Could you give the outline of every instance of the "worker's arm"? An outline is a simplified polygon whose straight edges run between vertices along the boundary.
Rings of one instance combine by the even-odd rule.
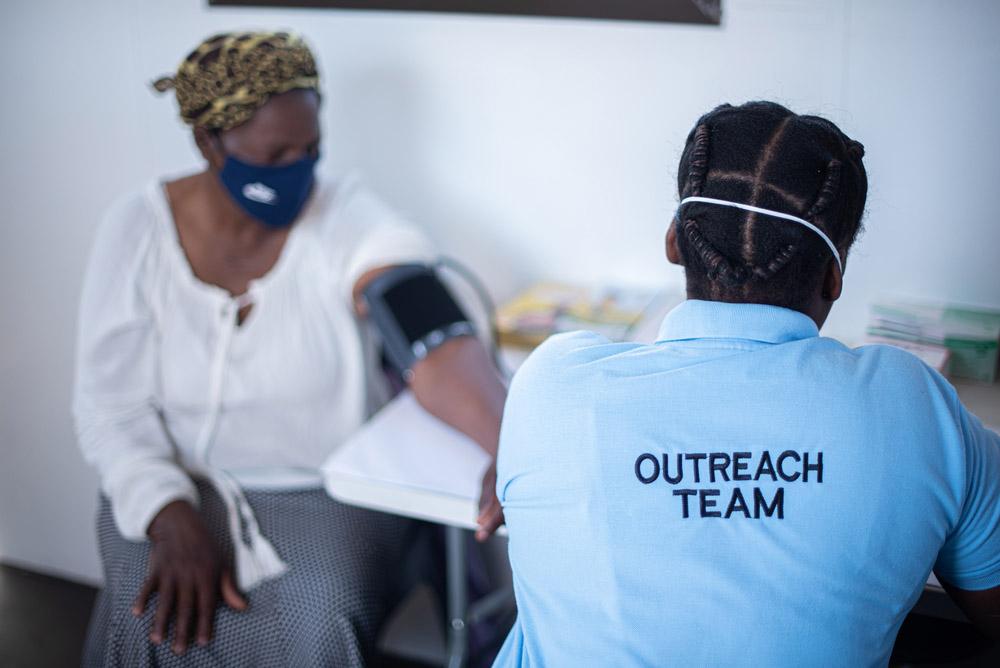
[[[979,419],[957,403],[956,411],[964,443],[964,496],[961,500],[961,513],[955,526],[951,530],[935,564],[935,574],[949,595],[972,622],[984,633],[995,639],[1000,639],[1000,435],[984,427]]]
[[[1000,640],[1000,586],[984,590],[974,591],[960,589],[951,585],[939,577],[939,580],[946,591],[951,598],[980,631],[995,640]]]

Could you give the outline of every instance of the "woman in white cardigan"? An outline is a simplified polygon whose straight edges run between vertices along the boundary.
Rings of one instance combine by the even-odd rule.
[[[325,183],[313,177],[320,137],[317,73],[311,52],[298,38],[282,33],[242,33],[210,37],[188,56],[175,76],[156,82],[160,91],[172,88],[207,165],[201,172],[163,183],[158,181],[114,204],[102,225],[92,253],[82,298],[74,408],[81,449],[101,475],[103,496],[98,526],[106,584],[92,621],[85,661],[89,665],[363,665],[392,592],[387,575],[402,556],[407,524],[398,518],[343,506],[322,493],[318,465],[360,425],[384,393],[357,296],[366,283],[393,264],[434,260],[434,250],[422,233],[395,214],[354,178]],[[484,348],[471,336],[448,341],[415,365],[409,385],[425,408],[462,430],[494,456],[504,392]],[[502,522],[491,468],[484,479],[480,537],[485,538]]]

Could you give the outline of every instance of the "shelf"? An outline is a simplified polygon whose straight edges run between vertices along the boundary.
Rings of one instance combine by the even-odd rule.
[[[1000,433],[1000,383],[989,384],[980,382],[957,379],[950,379],[956,389],[963,404],[987,426]]]

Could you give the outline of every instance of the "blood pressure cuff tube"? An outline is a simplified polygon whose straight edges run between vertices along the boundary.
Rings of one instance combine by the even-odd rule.
[[[391,268],[370,281],[362,293],[367,305],[370,319],[382,337],[386,358],[407,379],[414,364],[447,340],[461,336],[475,335],[474,327],[438,276],[433,267],[419,264],[407,264]]]

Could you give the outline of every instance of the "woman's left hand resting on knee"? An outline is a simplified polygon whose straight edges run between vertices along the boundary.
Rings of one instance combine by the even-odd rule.
[[[236,587],[230,570],[224,563],[197,510],[188,501],[174,501],[163,508],[151,522],[148,533],[152,543],[149,564],[149,574],[133,605],[133,615],[142,616],[152,592],[159,592],[150,639],[157,646],[166,639],[171,616],[175,617],[174,641],[172,649],[177,655],[187,651],[192,627],[196,627],[195,639],[199,646],[207,645],[211,638],[214,615],[219,596],[230,607],[238,611],[246,610],[247,603]]]

